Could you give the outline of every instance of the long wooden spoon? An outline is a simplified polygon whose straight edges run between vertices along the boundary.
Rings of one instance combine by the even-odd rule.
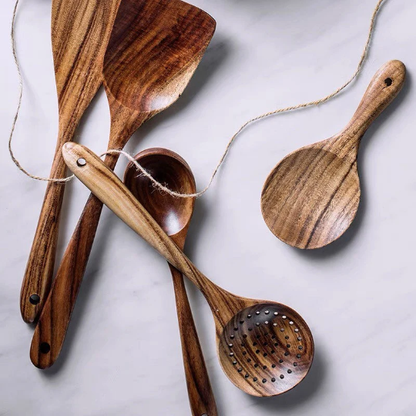
[[[353,118],[343,131],[329,139],[307,146],[288,155],[274,168],[265,183],[261,199],[263,217],[270,230],[282,241],[292,246],[303,249],[315,249],[327,245],[340,237],[349,227],[355,218],[359,204],[361,192],[357,166],[357,159],[360,141],[366,131],[372,123],[393,100],[403,87],[406,73],[405,65],[399,61],[390,61],[379,70],[371,82]]]
[[[64,143],[71,140],[83,115],[102,83],[102,70],[104,56],[120,0],[52,0],[52,44],[59,110],[59,131],[56,150],[50,176],[54,178],[62,178],[65,174],[66,166],[62,158],[61,148]],[[61,208],[65,188],[64,184],[48,183],[33,243],[29,257],[21,289],[20,306],[23,320],[29,323],[34,322],[40,314],[50,289],[54,266]]]
[[[104,83],[110,106],[111,118],[111,129],[108,147],[112,149],[122,149],[136,129],[144,122],[174,103],[182,93],[198,65],[213,35],[215,28],[215,21],[203,11],[179,0],[123,0],[119,8],[104,61]],[[65,253],[34,334],[30,354],[32,362],[39,368],[49,367],[55,362],[61,350],[94,239],[103,204],[91,194]],[[111,154],[106,156],[105,163],[113,170],[120,155]]]
[[[175,244],[112,171],[93,153],[83,146],[73,143],[69,143],[63,146],[64,159],[73,173],[105,204],[128,225],[140,235],[175,267],[191,280],[201,291],[209,304],[215,319],[219,358],[224,371],[232,382],[242,390],[251,395],[264,397],[278,395],[295,387],[307,374],[312,363],[314,352],[313,338],[309,328],[301,316],[294,310],[280,303],[245,298],[234,295],[217,286],[202,274],[183,253],[181,249]]]
[[[190,404],[193,416],[217,416],[216,405],[204,359],[186,291],[182,274],[170,264],[175,293],[177,313],[182,347],[182,352]],[[176,244],[183,250],[195,203],[195,198],[175,198],[167,194],[156,191],[150,180],[138,172],[134,164],[130,163],[126,168],[124,182],[132,193]],[[143,151],[136,155],[135,158],[147,172],[151,173],[155,179],[177,192],[196,193],[196,186],[193,174],[187,163],[178,154],[166,149],[156,148]]]

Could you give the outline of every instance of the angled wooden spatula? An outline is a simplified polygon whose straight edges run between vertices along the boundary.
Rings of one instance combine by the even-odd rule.
[[[104,83],[110,106],[111,118],[109,149],[121,149],[139,126],[145,121],[174,103],[180,96],[198,65],[213,35],[215,28],[215,21],[206,12],[179,0],[122,0],[114,25],[104,62]],[[51,366],[57,359],[62,347],[92,246],[103,205],[95,196],[91,195],[87,203],[66,251],[35,331],[30,352],[32,363],[42,369]],[[119,155],[107,155],[105,163],[113,170]]]

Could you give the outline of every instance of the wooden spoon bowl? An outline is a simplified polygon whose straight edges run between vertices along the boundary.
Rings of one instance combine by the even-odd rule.
[[[130,190],[162,228],[169,236],[173,236],[188,228],[193,212],[195,202],[195,198],[177,198],[162,192],[153,187],[149,179],[136,170],[136,169],[131,161],[126,169],[124,182]],[[196,189],[195,180],[191,170],[187,163],[178,155],[166,149],[162,149],[155,148],[145,150],[135,157],[141,166],[159,182],[163,184],[169,184],[169,188],[182,193],[195,193]]]
[[[355,218],[359,205],[361,192],[357,164],[339,157],[333,152],[324,148],[314,147],[308,147],[291,154],[284,159],[268,178],[264,186],[262,198],[262,208],[265,221],[273,233],[284,242],[295,247],[309,249],[319,248],[329,244],[343,235]]]

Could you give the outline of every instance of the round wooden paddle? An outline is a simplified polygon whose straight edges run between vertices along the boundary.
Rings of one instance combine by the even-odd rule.
[[[182,275],[180,271],[169,265],[171,271],[175,293],[176,305],[182,349],[183,360],[190,405],[193,416],[218,416],[215,401],[198,336]],[[137,170],[134,164],[130,162],[125,171],[124,183],[132,193],[175,243],[183,250],[195,204],[195,198],[176,198],[156,190],[151,181]],[[192,194],[196,192],[196,184],[191,168],[179,155],[167,149],[156,148],[143,151],[135,156],[135,160],[158,181],[165,184],[174,191]]]
[[[200,272],[183,253],[114,173],[95,155],[85,147],[74,143],[68,143],[63,148],[64,159],[71,170],[92,192],[131,228],[140,235],[175,267],[179,270],[195,284],[206,298],[215,319],[219,359],[225,373],[236,386],[248,394],[260,397],[267,397],[281,394],[293,388],[305,378],[311,366],[314,354],[314,344],[311,332],[305,321],[296,311],[280,303],[245,298],[234,295],[217,286]]]
[[[104,61],[104,83],[110,107],[111,119],[111,128],[108,149],[122,149],[132,135],[143,123],[175,102],[183,92],[199,63],[215,31],[215,22],[213,18],[198,8],[178,0],[123,0],[120,5],[108,46]],[[60,353],[91,250],[102,209],[102,203],[95,196],[91,195],[68,245],[35,331],[31,347],[30,356],[33,364],[40,368],[47,368],[55,362]],[[106,155],[105,162],[110,169],[114,170],[119,154]]]
[[[398,94],[404,85],[406,70],[403,63],[397,60],[388,62],[376,73],[351,121],[342,132],[326,140],[307,146],[288,155],[275,167],[267,179],[262,192],[261,205],[264,220],[272,232],[280,239],[291,246],[303,249],[316,249],[327,245],[340,237],[350,226],[356,215],[360,200],[361,191],[357,167],[357,159],[360,141],[366,131],[373,122]]]
[[[59,108],[59,131],[56,150],[50,175],[53,179],[65,177],[66,166],[62,158],[61,148],[63,144],[71,140],[83,115],[102,83],[102,72],[104,56],[120,0],[52,0],[52,47]],[[20,307],[23,320],[29,323],[35,322],[42,310],[51,286],[56,254],[60,215],[65,187],[64,183],[55,183],[49,182],[47,187],[34,239],[27,264],[20,295]]]

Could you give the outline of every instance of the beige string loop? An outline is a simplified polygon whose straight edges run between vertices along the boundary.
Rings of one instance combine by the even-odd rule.
[[[278,114],[297,110],[322,104],[330,100],[339,94],[351,84],[355,80],[362,70],[364,64],[367,57],[375,27],[377,17],[382,5],[387,0],[378,0],[371,18],[369,31],[363,51],[357,67],[353,75],[348,81],[335,91],[321,99],[279,109],[268,112],[253,118],[244,123],[232,137],[229,141],[223,154],[213,172],[207,185],[202,191],[192,194],[184,194],[173,191],[157,181],[129,154],[121,150],[109,150],[104,154],[113,154],[118,153],[124,156],[133,163],[143,176],[147,177],[153,184],[158,189],[174,197],[187,198],[197,198],[206,193],[211,186],[220,168],[225,161],[231,147],[238,136],[250,125],[265,118]],[[12,149],[12,140],[21,105],[23,90],[23,81],[17,57],[14,32],[17,9],[20,0],[16,0],[13,14],[11,36],[13,54],[19,77],[20,89],[19,100],[16,113],[13,122],[9,142],[9,150],[12,160],[21,171],[33,179],[52,182],[66,182],[72,179],[73,175],[64,179],[48,178],[39,177],[31,174],[24,170],[14,155]]]
[[[16,0],[15,5],[13,11],[11,29],[11,38],[12,50],[15,64],[17,71],[19,82],[19,94],[18,103],[15,115],[13,121],[8,143],[8,147],[10,156],[12,160],[18,168],[18,169],[29,177],[36,180],[59,183],[64,183],[69,181],[73,179],[74,175],[66,178],[47,178],[33,175],[23,168],[18,160],[14,155],[12,147],[12,141],[15,129],[19,115],[21,107],[23,94],[23,79],[21,71],[19,62],[17,57],[15,37],[15,24],[17,12],[18,7],[20,0]]]

